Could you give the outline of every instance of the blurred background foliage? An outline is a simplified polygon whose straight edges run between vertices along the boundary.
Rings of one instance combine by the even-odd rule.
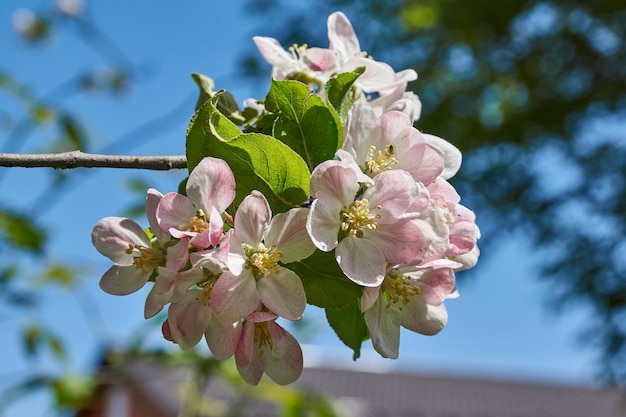
[[[318,30],[332,11],[341,10],[349,17],[364,48],[378,60],[390,63],[395,69],[414,68],[420,77],[409,86],[422,99],[423,113],[415,127],[453,142],[464,154],[464,165],[453,181],[468,206],[475,210],[484,236],[480,243],[485,257],[491,247],[520,229],[533,237],[551,307],[560,311],[570,305],[583,303],[592,307],[584,340],[596,346],[601,353],[598,376],[606,382],[626,382],[626,176],[626,3],[611,0],[587,1],[394,0],[382,2],[373,0],[321,0],[298,7],[290,0],[249,0],[250,11],[266,18],[254,33],[277,38],[284,46],[305,41],[311,46],[328,46],[326,34]],[[253,77],[266,73],[267,65],[254,49],[241,58],[244,69]]]
[[[582,303],[591,307],[584,340],[596,346],[601,354],[597,373],[602,381],[623,385],[626,380],[626,164],[626,3],[610,0],[585,1],[391,0],[320,0],[306,3],[284,0],[249,0],[247,10],[259,23],[250,33],[276,37],[285,46],[306,41],[311,46],[326,46],[328,41],[323,30],[328,15],[337,9],[346,12],[368,53],[398,69],[415,68],[420,78],[410,85],[423,102],[422,118],[415,125],[421,130],[448,139],[464,153],[464,166],[453,181],[467,205],[478,212],[483,235],[481,245],[484,255],[518,229],[530,234],[536,244],[550,306],[558,310]],[[0,108],[0,130],[5,137],[0,152],[85,150],[104,153],[113,150],[128,151],[124,136],[97,150],[81,115],[67,110],[60,103],[68,97],[96,92],[108,95],[114,100],[126,93],[145,68],[135,65],[111,39],[95,25],[89,9],[80,2],[64,0],[35,11],[22,11],[14,17],[14,26],[25,47],[44,45],[62,26],[72,26],[78,37],[107,64],[79,73],[51,89],[44,97],[21,82],[19,74],[0,68],[0,90],[22,113]],[[43,201],[49,204],[62,197],[63,187],[70,187],[72,173],[54,172],[51,187],[25,210],[7,201],[0,202],[0,303],[19,309],[37,309],[37,293],[49,285],[71,288],[84,273],[83,269],[47,258],[48,229],[37,220],[35,208]],[[68,351],[54,330],[38,322],[23,328],[24,351],[31,355],[50,354],[59,364],[58,374],[33,374],[0,395],[1,407],[40,388],[51,389],[61,410],[80,406],[93,388],[90,378],[68,372]],[[165,115],[141,122],[132,133],[138,144],[157,130],[166,130],[171,119],[190,112],[193,106],[184,105]],[[241,56],[243,82],[266,81],[268,66],[252,48]],[[128,188],[137,194],[137,204],[129,207],[127,215],[140,215],[147,183],[137,176],[128,180]],[[24,145],[29,134],[46,128],[54,138],[45,149],[27,149]],[[32,285],[24,284],[26,273],[17,254],[41,266]],[[137,345],[128,348],[136,354]]]

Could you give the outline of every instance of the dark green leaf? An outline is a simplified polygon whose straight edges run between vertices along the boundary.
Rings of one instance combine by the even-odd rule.
[[[189,168],[193,169],[205,155],[220,158],[227,162],[233,172],[236,182],[236,193],[235,204],[239,204],[252,190],[258,190],[264,194],[275,213],[283,212],[290,208],[299,206],[309,198],[309,189],[310,175],[305,163],[294,151],[284,144],[270,136],[259,134],[244,134],[229,120],[217,110],[214,104],[219,97],[215,97],[204,104],[193,117],[187,133],[187,157]]]
[[[279,81],[274,80],[265,102],[266,109],[279,115],[274,125],[273,136],[287,145],[302,157],[311,171],[320,163],[333,158],[336,151],[339,147],[343,134],[343,129],[332,110],[327,107],[320,97],[314,94],[308,86],[300,82],[291,80]]]
[[[337,112],[341,121],[345,125],[347,115],[355,100],[352,91],[352,87],[357,78],[365,71],[365,67],[358,67],[353,71],[339,74],[328,81],[325,88],[325,94],[327,100]]]
[[[364,319],[363,314],[360,309],[358,300],[340,309],[326,309],[326,316],[329,323],[339,338],[343,343],[354,351],[353,360],[359,359],[360,355],[361,343],[369,337],[367,326]]]

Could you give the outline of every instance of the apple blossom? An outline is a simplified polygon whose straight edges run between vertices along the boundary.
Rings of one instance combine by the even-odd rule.
[[[410,173],[414,180],[427,185],[434,181],[444,170],[444,153],[440,148],[430,144],[420,132],[412,126],[412,120],[402,112],[390,111],[377,118],[371,106],[366,102],[356,103],[349,114],[348,125],[345,142],[342,149],[351,155],[354,160],[364,173],[372,177],[384,171],[392,169],[402,169]]]
[[[379,286],[384,278],[386,262],[395,263],[407,262],[417,256],[421,247],[422,237],[417,224],[405,216],[407,211],[419,196],[420,190],[407,172],[399,170],[381,172],[373,180],[373,184],[360,194],[361,184],[357,181],[358,175],[351,167],[339,161],[327,161],[315,167],[311,179],[311,192],[316,199],[312,203],[307,223],[307,229],[315,245],[323,251],[335,250],[336,260],[346,276],[357,284],[365,286]]]
[[[161,232],[156,225],[155,209],[162,196],[158,191],[151,189],[147,191],[146,204],[146,211],[151,227],[155,231],[153,240],[136,222],[130,219],[119,217],[107,217],[99,221],[92,230],[92,243],[100,253],[112,260],[115,264],[101,277],[100,286],[105,292],[115,295],[127,295],[140,289],[156,272],[158,267],[162,266],[169,270],[178,271],[184,266],[188,259],[187,240],[183,239],[179,241],[171,240],[170,236]]]
[[[292,262],[306,258],[312,254],[315,248],[305,229],[308,210],[304,208],[295,208],[271,218],[271,211],[266,199],[261,193],[254,191],[240,205],[234,220],[234,228],[229,231],[225,239],[229,245],[228,260],[228,270],[222,274],[215,284],[211,296],[211,307],[224,323],[230,323],[256,311],[262,304],[271,311],[290,320],[300,320],[306,305],[306,295],[298,274],[278,264]]]
[[[156,216],[161,229],[176,238],[190,238],[189,242],[192,246],[202,249],[216,245],[223,231],[223,221],[221,215],[234,199],[235,195],[235,182],[233,174],[228,165],[221,159],[206,157],[195,167],[189,176],[186,187],[187,197],[177,193],[168,193],[163,197],[156,210]]]
[[[439,333],[445,326],[447,322],[447,311],[443,302],[447,298],[451,298],[456,296],[454,271],[448,267],[412,268],[412,273],[402,275],[390,267],[381,286],[364,289],[361,301],[361,307],[375,350],[384,357],[391,358],[398,358],[400,327],[404,327],[412,331],[426,335],[433,335]]]
[[[298,342],[291,334],[275,322],[277,316],[271,313],[263,312],[255,312],[246,318],[239,342],[235,352],[235,360],[238,371],[244,380],[252,385],[257,385],[265,372],[274,382],[283,385],[290,384],[298,379],[302,371],[303,365],[302,351]]]

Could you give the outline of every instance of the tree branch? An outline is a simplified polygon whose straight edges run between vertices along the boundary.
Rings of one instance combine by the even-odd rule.
[[[57,169],[69,169],[82,167],[93,168],[123,168],[157,170],[183,169],[187,167],[186,157],[184,155],[164,156],[136,156],[114,155],[105,155],[84,153],[80,151],[70,151],[72,152],[37,154],[0,153],[0,167],[24,167],[28,168],[39,167],[47,167]]]

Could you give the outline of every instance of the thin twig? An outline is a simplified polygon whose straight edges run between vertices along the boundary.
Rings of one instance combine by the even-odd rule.
[[[184,155],[164,156],[137,156],[90,154],[79,151],[70,151],[72,152],[37,154],[0,153],[0,166],[5,167],[24,167],[28,168],[39,167],[45,167],[57,169],[69,169],[82,167],[93,168],[122,168],[156,170],[160,170],[183,169],[187,167],[186,157]]]

